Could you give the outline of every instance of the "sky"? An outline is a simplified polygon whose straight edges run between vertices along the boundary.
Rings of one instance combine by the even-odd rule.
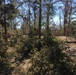
[[[61,22],[63,25],[63,12],[60,10],[65,7],[63,5],[61,2],[57,2],[55,5],[56,7],[56,11],[55,9],[56,14],[53,18],[54,21],[56,25],[59,25],[60,23],[59,18],[61,15]],[[61,7],[61,9],[58,8]]]
[[[53,18],[54,21],[56,25],[59,25],[61,23],[59,22],[60,10],[58,8],[56,11],[56,14]],[[62,6],[62,10],[64,7],[64,5],[63,4],[58,2],[57,4],[56,2],[56,5],[57,7]],[[63,24],[64,17],[63,16],[63,12],[61,10],[61,16],[62,14],[61,19],[62,17],[61,22]],[[76,17],[76,15],[72,15],[72,17]],[[76,0],[73,0],[74,3],[76,3]],[[74,6],[74,5],[75,4],[71,5]]]
[[[59,25],[60,24],[59,19],[60,11],[57,7],[56,13],[56,14],[53,18],[53,19],[55,23],[55,24]],[[62,6],[63,9],[64,7],[64,6],[61,2],[57,2],[55,5],[58,7],[61,6]],[[61,21],[63,25],[63,18],[64,20],[63,16],[63,12],[61,10],[61,16],[62,14],[61,19],[62,17]],[[74,0],[73,1],[76,5],[76,0]],[[76,15],[71,15],[74,17],[76,17]],[[66,1],[67,0],[65,0],[65,1]],[[73,5],[74,7],[74,4]]]
[[[64,8],[63,4],[59,2],[58,2],[55,4],[56,8],[56,12],[55,10],[56,14],[53,18],[54,23],[58,26],[60,23],[59,19],[60,13],[61,12],[61,15],[63,15],[62,11],[61,11],[57,8],[60,6],[62,6],[62,8]],[[63,16],[60,17],[62,18],[61,20],[62,25],[63,24]]]
[[[59,13],[60,9],[59,11],[57,7],[59,7],[61,5],[62,7],[62,4],[58,2],[54,5],[56,5],[56,14],[53,18],[54,23],[57,25],[59,25],[60,24],[59,19]],[[23,6],[23,5],[22,6],[27,8],[24,8],[24,10],[27,9],[28,11],[27,6]],[[21,22],[21,19],[20,22],[18,23],[20,26]],[[18,8],[21,9],[21,8],[22,7]],[[21,27],[19,26],[18,26],[19,28]],[[25,11],[25,13],[26,13],[26,12]],[[23,12],[23,14],[24,14],[24,13]],[[18,19],[17,18],[17,20],[18,20]],[[63,20],[62,19],[62,21],[63,21]]]

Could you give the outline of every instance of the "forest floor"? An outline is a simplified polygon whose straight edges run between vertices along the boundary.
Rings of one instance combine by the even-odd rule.
[[[68,48],[66,51],[66,52],[75,59],[76,57],[76,38],[63,36],[56,36],[57,39],[65,43],[66,46],[67,44]]]

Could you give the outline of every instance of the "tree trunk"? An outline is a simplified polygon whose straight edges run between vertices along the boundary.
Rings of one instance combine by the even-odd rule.
[[[39,13],[39,46],[38,50],[41,50],[41,0],[40,0],[40,4]]]
[[[66,28],[67,22],[68,12],[68,8],[67,10],[68,6],[67,8],[68,4],[68,0],[65,2],[64,14],[64,36],[68,35],[66,33]]]
[[[48,7],[47,11],[48,9],[47,14],[47,35],[49,32],[49,16],[50,8]]]
[[[60,12],[59,16],[60,24],[60,36],[62,33],[61,32],[62,28],[61,23],[61,10],[58,12]],[[60,8],[61,8],[61,7],[60,6]]]
[[[71,36],[72,35],[70,23],[71,23],[71,19],[72,9],[72,2],[74,1],[71,1],[70,4],[69,15],[69,20],[68,24],[69,32],[69,36]]]
[[[30,20],[30,5],[29,8],[29,24],[28,22],[29,26],[29,36],[31,39],[31,31]]]
[[[34,9],[34,27],[36,24],[36,14]],[[35,8],[35,7],[34,6],[34,8]]]
[[[5,42],[7,41],[7,26],[6,26],[6,13],[5,10],[4,10],[4,30],[6,31],[4,32],[5,33]],[[6,1],[4,0],[4,6],[6,4]],[[4,8],[4,9],[6,9]]]

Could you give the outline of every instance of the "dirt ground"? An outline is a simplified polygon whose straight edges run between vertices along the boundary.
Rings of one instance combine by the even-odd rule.
[[[56,36],[57,39],[61,41],[65,42],[65,43],[68,47],[69,49],[67,51],[68,54],[75,58],[76,58],[76,39],[72,37],[60,36]]]

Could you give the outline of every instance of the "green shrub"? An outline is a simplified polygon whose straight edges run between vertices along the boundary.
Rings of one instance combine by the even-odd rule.
[[[1,45],[0,48],[0,75],[10,75],[13,70],[13,68],[11,66],[11,62],[9,62],[7,50],[7,46]]]
[[[71,59],[68,55],[63,52],[64,49],[60,46],[60,45],[55,39],[48,36],[49,37],[44,37],[42,43],[43,46],[42,47],[41,51],[39,51],[35,50],[34,55],[32,57],[31,62],[32,60],[32,64],[31,68],[30,68],[28,73],[31,72],[32,74],[33,75],[74,75],[74,74],[73,70],[74,72],[73,63]]]

